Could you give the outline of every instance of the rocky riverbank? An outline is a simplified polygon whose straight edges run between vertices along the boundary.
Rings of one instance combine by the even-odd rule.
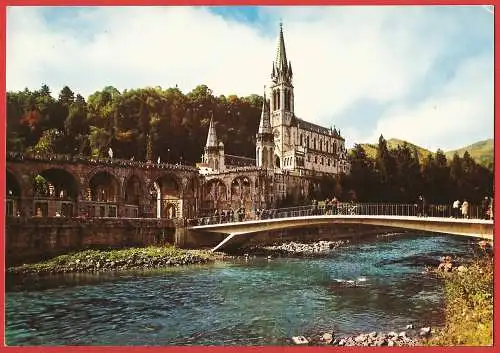
[[[342,346],[419,346],[424,344],[431,335],[432,331],[430,327],[424,327],[416,330],[412,325],[408,325],[404,331],[398,332],[394,331],[383,333],[385,332],[373,332],[350,336],[344,336],[336,337],[334,332],[327,332],[322,335],[308,338],[301,336],[291,337],[291,343],[298,345],[319,345]]]
[[[172,246],[162,247],[134,248],[115,250],[87,250],[70,254],[59,256],[44,262],[7,268],[7,273],[20,274],[63,273],[78,272],[92,272],[113,271],[135,269],[148,269],[195,264],[202,264],[224,259],[229,257],[222,253],[215,253],[205,250],[191,250],[179,249]]]
[[[306,256],[319,255],[323,255],[327,254],[342,245],[349,243],[349,240],[341,240],[331,241],[321,240],[321,241],[310,243],[291,242],[278,245],[266,246],[262,248],[266,252],[285,255],[301,255]]]

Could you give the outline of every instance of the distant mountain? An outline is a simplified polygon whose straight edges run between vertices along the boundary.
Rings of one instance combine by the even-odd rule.
[[[494,160],[494,139],[486,139],[488,140],[479,141],[475,143],[459,149],[445,152],[447,159],[452,159],[454,154],[457,153],[461,158],[466,151],[468,151],[471,157],[478,163],[492,170],[493,170]]]
[[[468,151],[472,158],[478,163],[492,170],[493,170],[494,156],[494,144],[493,139],[489,139],[477,142],[462,148],[445,152],[446,160],[452,160],[454,153],[457,153],[462,158],[465,151]],[[415,148],[419,156],[419,160],[422,162],[429,153],[433,154],[436,153],[406,141],[394,138],[392,138],[387,140],[387,145],[389,149],[394,149],[406,142],[411,148]],[[378,144],[361,144],[370,158],[375,158]]]
[[[396,149],[399,145],[403,145],[406,142],[410,148],[416,148],[420,162],[431,152],[426,149],[411,143],[396,138],[392,138],[387,140],[387,145],[389,149]],[[375,159],[378,144],[361,144],[365,150],[368,156]]]

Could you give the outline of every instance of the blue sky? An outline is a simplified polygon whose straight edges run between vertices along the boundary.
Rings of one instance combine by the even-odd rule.
[[[269,75],[275,54],[279,23],[283,19],[287,54],[294,68],[295,110],[299,117],[319,124],[340,127],[348,146],[358,142],[374,142],[381,133],[387,138],[395,137],[405,139],[434,151],[438,148],[449,150],[493,136],[493,14],[483,6],[287,7],[10,7],[7,12],[7,90],[37,89],[44,83],[49,84],[55,97],[65,84],[86,97],[110,84],[120,90],[151,86],[171,87],[177,85],[186,93],[199,84],[206,84],[218,95],[261,93],[264,85],[269,84]]]

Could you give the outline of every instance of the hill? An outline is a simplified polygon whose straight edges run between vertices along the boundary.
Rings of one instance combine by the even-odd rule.
[[[489,139],[480,141],[462,148],[445,152],[446,160],[451,160],[456,152],[461,158],[466,150],[476,162],[492,170],[493,170],[494,156],[494,143],[493,139]],[[430,153],[434,154],[435,153],[426,149],[406,141],[394,138],[387,140],[388,149],[394,149],[406,142],[411,148],[415,148],[419,156],[419,160],[422,161]],[[365,144],[361,144],[370,158],[375,158],[376,154],[377,144]]]
[[[479,141],[475,143],[459,149],[445,152],[445,154],[448,160],[452,159],[454,154],[457,153],[461,158],[466,151],[468,151],[471,157],[478,163],[492,170],[493,170],[494,158],[494,139],[486,139],[488,140]]]
[[[403,145],[406,142],[410,148],[416,148],[420,162],[431,152],[426,149],[411,143],[395,138],[390,138],[392,139],[387,140],[387,145],[389,149],[396,149],[399,145]],[[368,156],[374,159],[376,155],[376,151],[378,144],[361,144]]]

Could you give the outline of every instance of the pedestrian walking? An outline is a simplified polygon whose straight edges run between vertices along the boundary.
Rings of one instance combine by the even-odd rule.
[[[462,214],[462,218],[469,218],[468,214],[469,210],[469,204],[467,200],[464,200],[463,204],[462,202],[461,210]]]
[[[453,218],[459,218],[460,202],[458,199],[453,202],[452,208],[453,214],[452,212]]]

